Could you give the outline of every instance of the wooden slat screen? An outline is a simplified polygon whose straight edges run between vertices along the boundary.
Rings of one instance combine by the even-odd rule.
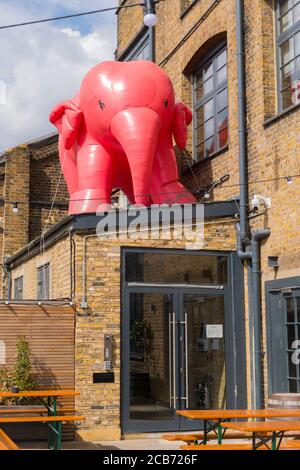
[[[21,335],[26,337],[31,347],[31,358],[38,381],[38,389],[60,388],[69,389],[75,389],[74,377],[75,373],[74,364],[75,310],[69,305],[41,305],[12,304],[8,305],[0,305],[0,341],[4,341],[6,352],[6,366],[13,366],[15,361],[17,337]],[[59,402],[62,406],[75,408],[74,398],[62,398]],[[64,438],[73,438],[74,432],[72,425],[64,425]],[[29,425],[22,425],[22,433],[18,424],[16,434],[28,435]],[[33,426],[32,433],[36,439],[40,431],[34,431]]]

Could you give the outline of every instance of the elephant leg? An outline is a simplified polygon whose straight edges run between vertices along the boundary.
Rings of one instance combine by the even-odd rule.
[[[69,214],[94,213],[104,210],[111,205],[112,176],[113,170],[113,157],[103,146],[98,143],[89,143],[82,146],[78,153],[77,161],[78,181],[78,191],[72,194],[70,201]]]
[[[152,199],[155,204],[180,204],[195,203],[196,201],[195,197],[189,192],[179,180],[178,170],[176,157],[173,146],[172,137],[173,136],[165,134],[160,137],[158,144],[153,166],[151,187]]]
[[[75,144],[71,149],[66,149],[63,143],[61,135],[59,138],[59,155],[62,173],[66,182],[69,194],[71,195],[78,190],[78,184],[77,163],[77,157],[75,148]]]
[[[111,125],[111,132],[121,145],[127,157],[131,173],[133,186],[135,203],[148,206],[151,202],[150,192],[151,188],[151,179],[154,156],[156,151],[157,143],[161,125],[160,118],[155,112],[148,108],[127,108],[116,115],[113,119]]]

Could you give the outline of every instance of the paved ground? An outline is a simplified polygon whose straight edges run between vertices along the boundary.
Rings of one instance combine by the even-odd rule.
[[[95,443],[82,441],[63,442],[63,449],[68,450],[156,450],[179,450],[181,443],[177,442],[170,442],[157,438],[153,438],[151,439],[137,439],[131,440],[131,439],[119,441],[111,441]],[[20,444],[21,449],[47,449],[46,443],[31,443],[25,442]],[[235,440],[233,441],[228,439],[225,443],[249,443],[249,440]],[[217,443],[214,441],[209,441],[212,443]]]

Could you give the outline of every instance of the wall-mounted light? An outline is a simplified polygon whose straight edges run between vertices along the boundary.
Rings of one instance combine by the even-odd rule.
[[[287,176],[286,179],[288,184],[291,185],[293,182],[292,178],[289,176]]]
[[[18,214],[19,213],[19,209],[18,204],[16,201],[13,205],[13,208],[12,209],[14,214]]]
[[[157,18],[155,10],[155,1],[153,0],[145,0],[144,5],[144,24],[148,27],[154,27],[157,23]]]

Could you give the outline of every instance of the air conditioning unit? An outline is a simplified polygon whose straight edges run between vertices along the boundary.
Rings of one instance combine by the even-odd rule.
[[[292,82],[291,91],[292,101],[294,105],[300,104],[300,80],[295,80]]]

